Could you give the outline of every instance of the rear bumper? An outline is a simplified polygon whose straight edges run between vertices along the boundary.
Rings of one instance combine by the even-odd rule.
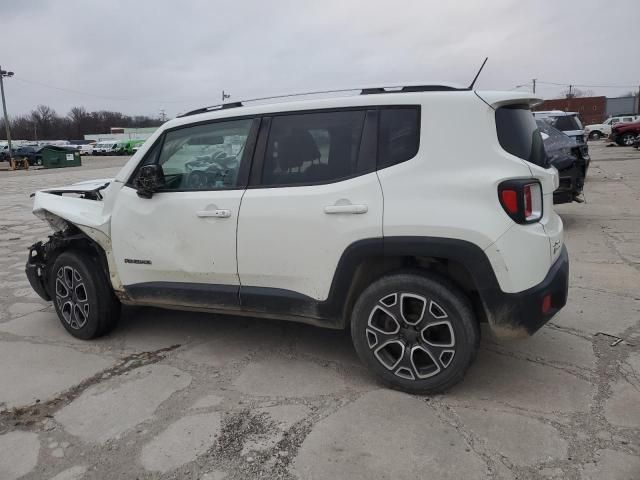
[[[482,298],[489,322],[495,334],[499,336],[517,336],[532,335],[565,306],[568,293],[569,267],[568,253],[564,245],[559,256],[542,282],[535,286],[524,291],[516,293],[504,293],[499,288],[485,289],[482,293]],[[545,297],[549,298],[546,302]]]

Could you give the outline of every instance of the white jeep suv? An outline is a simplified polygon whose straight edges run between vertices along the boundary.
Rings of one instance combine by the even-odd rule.
[[[46,243],[39,242],[31,247],[26,269],[31,285],[45,300],[52,300],[62,324],[73,335],[87,340],[108,333],[117,323],[121,303],[289,320],[335,329],[350,329],[356,351],[364,363],[387,385],[410,392],[439,392],[461,380],[478,349],[481,322],[487,322],[498,336],[531,335],[565,305],[568,286],[568,262],[561,220],[553,209],[553,192],[558,186],[557,170],[548,167],[543,142],[529,108],[539,100],[522,93],[479,92],[435,85],[398,90],[364,89],[359,95],[252,106],[234,104],[201,109],[164,124],[113,178],[36,192],[33,213],[48,222],[55,232]],[[456,133],[462,117],[467,128],[463,141]]]

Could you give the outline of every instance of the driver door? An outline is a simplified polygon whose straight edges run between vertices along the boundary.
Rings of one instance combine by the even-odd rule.
[[[258,119],[226,120],[169,129],[157,142],[142,160],[139,166],[157,163],[161,165],[165,183],[149,199],[138,196],[135,186],[136,172],[118,194],[113,212],[111,226],[113,252],[121,281],[132,298],[149,302],[188,306],[203,303],[237,303],[239,283],[236,256],[236,232],[240,202],[247,183],[249,167],[259,123]]]

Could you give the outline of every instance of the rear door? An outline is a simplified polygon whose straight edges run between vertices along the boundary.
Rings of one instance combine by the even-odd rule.
[[[375,171],[377,110],[345,109],[300,113],[280,114],[264,119],[249,186],[243,198],[238,227],[238,268],[241,285],[241,302],[244,308],[261,309],[266,296],[293,297],[319,301],[326,300],[340,258],[350,245],[362,240],[382,238],[382,222],[383,202],[381,187]]]

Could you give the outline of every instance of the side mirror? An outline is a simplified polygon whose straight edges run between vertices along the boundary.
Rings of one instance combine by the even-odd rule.
[[[136,186],[138,196],[145,198],[151,198],[154,192],[158,191],[165,186],[164,174],[161,166],[157,164],[152,164],[150,165],[146,165],[141,168],[134,182],[135,188]]]

